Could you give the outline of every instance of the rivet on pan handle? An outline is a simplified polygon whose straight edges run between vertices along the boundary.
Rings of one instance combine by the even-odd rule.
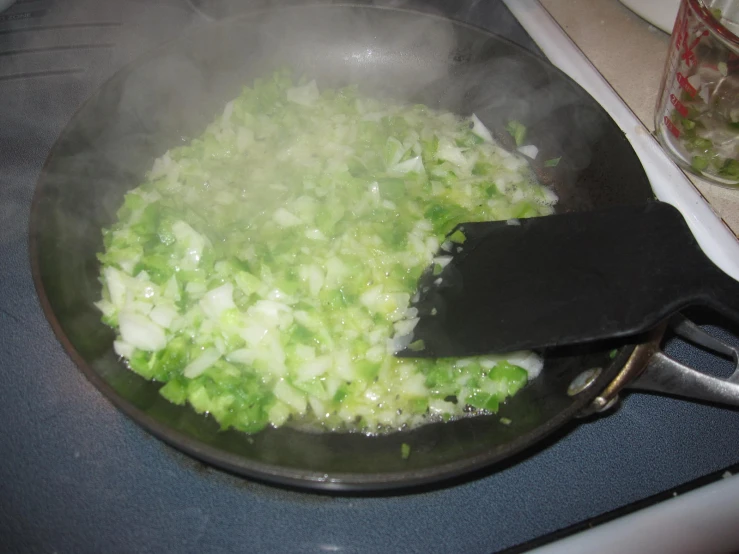
[[[648,391],[731,406],[739,408],[739,349],[725,343],[709,335],[683,316],[678,314],[671,318],[668,324],[664,324],[653,331],[645,342],[638,345],[620,373],[580,415],[581,417],[606,411],[617,404],[620,392],[625,389]],[[725,379],[708,375],[678,362],[661,351],[660,343],[668,325],[676,335],[690,342],[722,355],[732,358],[736,366],[731,376]]]
[[[577,417],[586,417],[596,413],[604,412],[617,405],[620,391],[626,387],[643,372],[647,369],[648,365],[655,355],[660,352],[660,343],[668,324],[662,324],[649,333],[644,342],[638,344],[618,375],[611,382]]]

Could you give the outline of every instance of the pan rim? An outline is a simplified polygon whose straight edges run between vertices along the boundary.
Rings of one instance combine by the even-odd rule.
[[[313,470],[303,470],[250,460],[206,444],[160,422],[125,399],[86,362],[66,335],[47,295],[42,276],[39,251],[40,226],[39,207],[47,187],[45,180],[59,144],[65,140],[67,132],[81,116],[99,93],[140,66],[142,60],[169,49],[175,44],[214,26],[225,26],[255,18],[262,14],[288,11],[325,9],[338,10],[347,8],[372,11],[400,12],[419,17],[426,17],[453,23],[455,27],[470,29],[485,37],[509,44],[523,54],[548,64],[568,82],[577,87],[577,83],[541,56],[524,48],[511,40],[480,27],[445,16],[420,10],[344,2],[332,4],[321,3],[255,10],[195,27],[140,55],[105,80],[85,102],[76,110],[53,144],[37,179],[31,204],[29,223],[29,255],[34,286],[43,312],[61,346],[90,383],[119,410],[139,426],[170,446],[217,467],[254,479],[291,487],[337,492],[381,491],[413,488],[421,485],[441,483],[499,463],[534,446],[572,419],[587,406],[612,379],[632,356],[636,356],[643,345],[624,345],[593,386],[583,393],[567,408],[534,430],[508,443],[505,454],[500,455],[488,450],[474,456],[428,468],[381,473],[335,473],[329,476]]]

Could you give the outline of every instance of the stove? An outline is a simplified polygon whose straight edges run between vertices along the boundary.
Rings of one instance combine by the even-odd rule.
[[[259,484],[201,464],[156,440],[116,410],[83,376],[54,337],[37,301],[28,260],[28,219],[35,182],[51,146],[74,112],[102,83],[124,65],[190,27],[275,2],[221,0],[19,0],[0,16],[0,379],[0,414],[5,426],[0,435],[0,540],[8,552],[342,552],[482,553],[524,550],[669,497],[733,472],[739,461],[739,412],[655,395],[627,394],[618,409],[602,417],[575,423],[530,453],[479,477],[439,489],[426,489],[400,495],[340,496],[300,492]],[[430,11],[485,27],[543,55],[502,1],[452,0],[416,3],[386,1],[380,3]],[[683,362],[726,377],[733,370],[730,363],[673,338],[666,345],[666,352]],[[706,325],[705,330],[735,345],[739,342],[725,327]]]

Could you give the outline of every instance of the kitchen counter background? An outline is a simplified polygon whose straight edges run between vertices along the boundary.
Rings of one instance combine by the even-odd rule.
[[[616,0],[540,0],[542,4],[608,81],[631,109],[650,131],[654,131],[654,111],[664,65],[671,37],[639,17]],[[716,212],[735,234],[739,237],[739,188],[731,189],[710,184],[691,175],[691,179]]]

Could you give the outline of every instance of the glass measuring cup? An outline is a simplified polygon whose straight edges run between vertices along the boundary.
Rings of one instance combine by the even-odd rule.
[[[726,186],[739,187],[739,36],[739,0],[682,0],[673,31],[655,113],[655,134],[664,148],[681,167],[712,182]]]

